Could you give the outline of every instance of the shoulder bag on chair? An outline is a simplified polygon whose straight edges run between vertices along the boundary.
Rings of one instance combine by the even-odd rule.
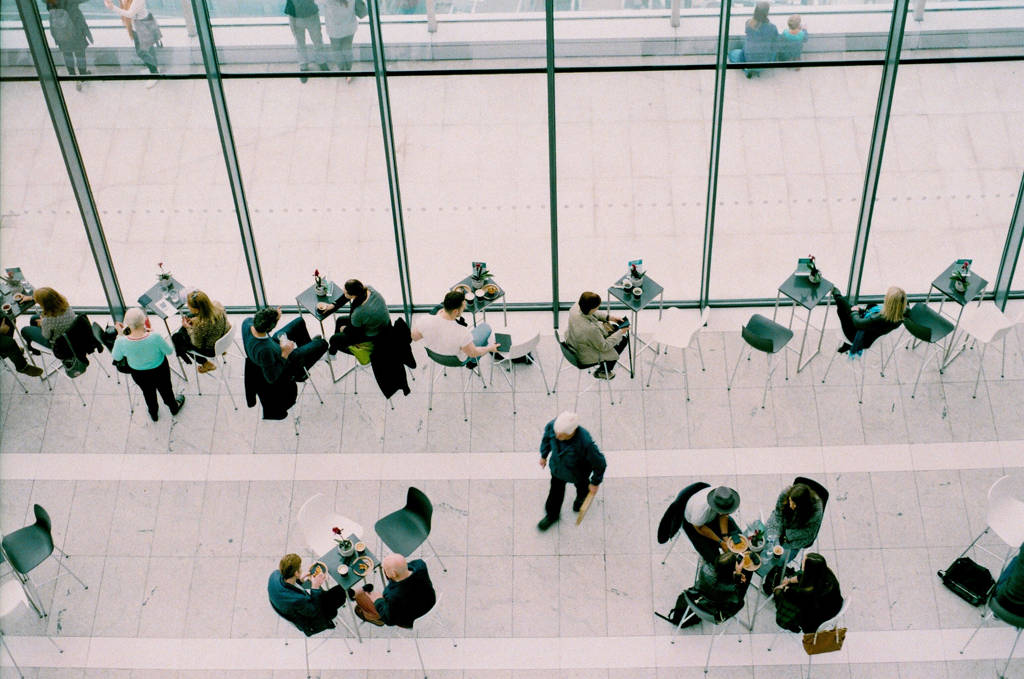
[[[845,628],[835,628],[814,633],[806,633],[803,637],[803,647],[808,655],[813,655],[838,651],[841,649],[845,640],[847,629]]]

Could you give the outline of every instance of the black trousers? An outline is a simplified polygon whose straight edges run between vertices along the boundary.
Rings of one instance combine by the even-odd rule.
[[[348,323],[348,318],[339,318],[336,322],[335,329],[335,333],[330,339],[329,343],[332,354],[340,351],[347,352],[350,346],[367,341],[367,337],[364,330],[353,326]]]
[[[615,349],[620,356],[629,345],[629,340],[628,336],[624,336],[619,343],[615,347]],[[601,364],[606,372],[612,372],[618,361],[602,361]]]
[[[17,369],[21,369],[27,365],[27,361],[21,348],[17,344],[13,338],[5,334],[0,334],[0,358],[10,359]]]
[[[548,518],[555,519],[559,517],[564,498],[567,482],[557,478],[552,475],[550,485],[549,493],[545,503],[545,511]],[[589,482],[583,482],[574,484],[576,489],[576,502],[582,502],[589,492]]]
[[[853,323],[853,310],[847,298],[837,294],[834,299],[837,313],[843,333],[847,341],[852,344],[857,333]]]
[[[172,387],[168,362],[165,358],[160,365],[150,370],[132,370],[131,375],[133,380],[142,391],[149,413],[154,416],[158,414],[157,392],[173,414],[178,407],[175,395]]]

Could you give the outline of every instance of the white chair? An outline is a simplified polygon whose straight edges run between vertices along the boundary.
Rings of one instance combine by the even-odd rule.
[[[839,621],[844,620],[853,595],[847,593],[840,610],[836,615],[820,624],[814,632],[815,640],[820,635],[834,632],[838,636]],[[768,652],[774,647],[778,637],[786,631],[780,629],[772,639],[767,648]],[[810,673],[813,656],[808,654],[807,679],[810,679]],[[789,634],[795,640],[799,639],[802,647],[803,634]]]
[[[307,546],[315,558],[319,558],[336,546],[332,529],[336,527],[340,528],[346,538],[352,534],[363,537],[364,533],[362,526],[351,519],[335,512],[333,502],[321,493],[317,493],[306,500],[299,511],[296,520],[302,532]]]
[[[649,388],[657,360],[662,351],[667,355],[672,348],[679,349],[682,355],[682,370],[670,369],[683,375],[687,401],[690,400],[688,381],[688,371],[686,353],[695,341],[702,372],[705,368],[699,336],[702,329],[707,325],[710,314],[710,307],[705,307],[699,312],[695,325],[688,317],[689,313],[679,308],[665,309],[660,320],[656,322],[653,332],[652,342],[655,346],[655,356],[651,360],[646,386]]]
[[[708,673],[711,657],[715,641],[725,633],[733,622],[737,621],[738,612],[727,619],[719,621],[714,614],[698,607],[691,598],[688,591],[684,591],[684,596],[687,603],[687,610],[681,618],[670,644],[675,644],[675,638],[680,632],[683,624],[694,616],[698,617],[703,622],[708,622],[721,628],[716,634],[712,635],[707,654],[704,669],[704,675]]]
[[[9,580],[0,587],[0,644],[7,653],[19,677],[25,678],[13,654],[4,639],[2,628],[2,621],[12,615],[19,612],[23,609],[28,611],[28,602],[20,585],[16,580]],[[48,635],[46,637],[59,653],[63,653],[63,649]]]
[[[491,366],[490,380],[492,387],[495,363],[506,369],[507,373],[511,373],[511,377],[505,372],[501,372],[512,389],[513,414],[517,413],[516,402],[516,390],[517,384],[514,360],[525,359],[531,363],[539,366],[547,396],[551,393],[547,383],[542,363],[535,357],[540,338],[539,331],[527,340],[518,344],[513,343],[509,349],[502,353],[503,358],[499,361],[492,361]],[[496,328],[493,334],[508,334],[514,337],[513,332],[507,328]]]
[[[216,366],[215,374],[210,375],[213,379],[218,379],[226,390],[236,412],[238,408],[227,380],[227,374],[228,364],[226,359],[228,350],[232,347],[237,331],[237,323],[229,328],[226,334],[216,341],[214,347],[214,355],[210,357],[190,350],[189,355],[193,362],[196,378],[198,394],[202,395],[198,368],[199,364],[208,360]]]
[[[963,553],[964,554],[974,546],[1000,560],[1005,564],[1013,550],[1018,548],[1024,541],[1024,475],[1006,475],[997,480],[990,488],[988,494],[988,504],[985,529],[967,546]],[[1007,546],[1007,552],[1001,556],[976,543],[990,531],[996,534]]]
[[[978,387],[983,370],[984,355],[989,346],[1002,341],[1000,378],[1005,377],[1006,337],[1014,327],[1014,323],[992,303],[983,305],[971,305],[965,308],[961,320],[961,326],[976,342],[980,342],[984,346],[978,357],[978,371],[972,398],[976,398]]]
[[[476,375],[480,379],[484,389],[488,388],[482,376],[479,362],[483,359],[483,356],[476,358],[477,364],[471,368],[456,356],[439,354],[428,348],[424,348],[431,361],[431,368],[430,385],[428,401],[428,411],[432,411],[432,400],[434,392],[434,386],[437,379],[442,376],[446,376],[449,367],[459,371],[464,415],[464,421],[468,421],[468,411],[466,401],[466,396],[472,376]],[[437,374],[436,370],[437,365],[442,366],[441,374]],[[468,370],[470,374],[465,374],[463,370]]]

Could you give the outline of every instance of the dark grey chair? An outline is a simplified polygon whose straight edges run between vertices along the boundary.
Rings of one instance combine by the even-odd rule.
[[[416,487],[409,487],[407,494],[407,501],[405,507],[383,517],[374,524],[375,532],[392,552],[408,557],[426,541],[445,573],[447,570],[429,539],[433,507],[428,497]]]
[[[999,675],[999,679],[1006,679],[1006,672],[1022,633],[1024,630],[1024,616],[1016,614],[1008,610],[1000,604],[996,596],[991,596],[988,602],[989,611],[981,620],[978,626],[969,638],[959,653],[963,654],[968,646],[983,624],[988,620],[994,617],[999,619],[1009,624],[1017,629],[1017,633],[1005,665]]]
[[[777,365],[773,366],[772,357],[777,353],[784,350],[794,335],[792,330],[759,314],[754,314],[741,331],[742,338],[751,349],[747,353],[748,359],[754,349],[766,354],[768,373],[762,399],[762,410],[765,406],[767,395],[772,383],[772,377]],[[727,390],[730,390],[745,351],[741,350],[735,367],[728,381]],[[788,356],[784,354],[786,380],[788,380]]]
[[[911,398],[915,397],[917,387],[925,366],[934,358],[938,358],[940,364],[939,373],[943,372],[941,365],[943,348],[942,343],[954,330],[954,323],[930,308],[925,303],[921,302],[913,306],[904,319],[903,324],[908,333],[917,340],[928,344],[925,357],[922,362],[915,380]]]
[[[725,633],[733,621],[738,621],[737,615],[739,611],[722,620],[713,612],[700,608],[692,598],[689,591],[684,591],[684,596],[687,603],[687,609],[676,627],[676,634],[672,636],[671,644],[675,645],[675,639],[678,635],[684,623],[694,616],[698,617],[702,622],[707,622],[721,627],[720,631],[712,635],[707,654],[703,673],[707,675],[715,641]]]
[[[578,377],[577,382],[577,392],[574,410],[578,410],[578,402],[581,391],[580,392],[582,374],[600,365],[600,363],[584,364],[579,361],[574,350],[565,342],[560,338],[557,329],[555,331],[555,338],[558,343],[561,350],[562,356],[560,360],[555,382],[551,390],[551,394],[556,392],[561,372],[566,369],[563,365],[566,361],[571,366],[577,370]],[[610,404],[614,406],[614,397],[611,386],[610,380],[599,379],[595,378],[597,384],[599,399],[602,385],[602,382],[606,382],[608,387]],[[582,393],[589,391],[594,385],[586,388]]]
[[[69,557],[54,544],[52,536],[52,523],[48,514],[42,506],[34,504],[35,523],[17,530],[2,538],[2,555],[10,564],[25,590],[27,598],[40,617],[46,617],[46,612],[35,586],[29,577],[29,573],[42,563],[48,557],[52,556],[55,551],[65,558]],[[89,587],[73,572],[64,565],[65,570],[73,576],[85,590]],[[54,579],[59,578],[62,561],[54,556],[58,569]]]
[[[484,389],[488,388],[483,378],[479,362],[483,357],[476,358],[477,363],[471,367],[456,356],[440,354],[426,348],[426,352],[431,361],[431,368],[430,387],[428,401],[428,410],[432,410],[432,401],[436,379],[447,374],[447,368],[466,368],[480,379]],[[460,372],[460,379],[464,417],[464,421],[468,421],[468,411],[466,403],[466,394],[472,377]],[[441,375],[436,375],[436,365],[442,366]]]

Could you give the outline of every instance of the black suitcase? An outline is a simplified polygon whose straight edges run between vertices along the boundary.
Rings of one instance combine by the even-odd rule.
[[[937,571],[938,575],[946,587],[963,599],[974,606],[979,606],[985,604],[996,584],[991,572],[968,557],[960,556],[944,571]]]

